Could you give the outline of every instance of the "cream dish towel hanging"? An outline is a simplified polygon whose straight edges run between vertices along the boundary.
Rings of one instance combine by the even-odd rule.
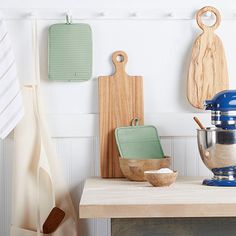
[[[25,107],[25,116],[16,128],[14,133],[15,143],[15,157],[13,161],[13,177],[12,210],[12,217],[11,236],[38,236],[42,235],[65,236],[78,236],[78,229],[77,216],[69,193],[64,180],[62,172],[59,165],[57,156],[49,135],[42,109],[40,98],[40,89],[38,47],[37,38],[37,21],[35,20],[33,26],[34,31],[33,36],[35,59],[35,78],[32,85],[24,86],[23,91],[23,99]],[[53,233],[45,233],[43,225],[55,206],[65,213],[65,217]],[[50,228],[58,220],[56,215],[49,223]]]
[[[16,66],[15,59],[13,51],[11,47],[11,42],[4,22],[0,19],[0,138],[3,139],[11,132],[22,118],[24,114],[23,104],[22,101],[21,92]]]

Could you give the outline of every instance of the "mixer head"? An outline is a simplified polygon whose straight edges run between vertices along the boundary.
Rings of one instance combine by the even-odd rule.
[[[206,100],[204,105],[206,110],[211,110],[211,123],[217,127],[220,128],[228,130],[236,129],[236,90],[224,90],[215,95],[212,100]]]

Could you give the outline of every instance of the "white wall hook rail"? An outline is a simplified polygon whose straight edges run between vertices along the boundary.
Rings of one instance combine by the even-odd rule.
[[[31,15],[37,16],[38,20],[65,20],[65,13],[69,16],[73,15],[73,20],[195,20],[195,15],[198,9],[194,11],[191,9],[179,10],[175,9],[170,11],[154,9],[150,10],[141,10],[141,9],[131,12],[127,10],[108,9],[99,11],[91,9],[72,9],[66,11],[62,9],[0,9],[0,17],[6,20],[26,20],[33,16]],[[236,11],[223,11],[222,8],[220,12],[223,20],[236,20]],[[212,18],[212,13],[207,11],[204,15],[205,18]]]

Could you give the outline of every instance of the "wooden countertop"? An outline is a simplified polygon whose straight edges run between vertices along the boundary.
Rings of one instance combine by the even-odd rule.
[[[80,218],[137,218],[141,217],[145,218],[158,217],[225,217],[227,216],[236,217],[236,188],[232,187],[213,187],[200,185],[204,177],[199,178],[178,178],[176,183],[169,187],[164,187],[160,188],[151,186],[148,182],[133,182],[123,179],[110,179],[92,178],[87,180],[85,184],[79,208],[80,214]]]

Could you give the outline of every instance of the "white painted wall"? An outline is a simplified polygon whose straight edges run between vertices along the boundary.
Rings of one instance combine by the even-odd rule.
[[[125,50],[129,56],[127,68],[128,73],[132,75],[142,75],[144,79],[145,113],[147,124],[155,124],[161,136],[161,141],[166,154],[173,157],[173,168],[178,170],[181,175],[200,176],[209,174],[208,170],[204,167],[199,157],[196,141],[195,125],[192,120],[193,113],[199,112],[187,104],[185,90],[186,76],[193,40],[200,32],[194,20],[190,19],[194,11],[205,5],[217,6],[222,13],[223,22],[217,32],[224,44],[228,63],[231,88],[236,87],[236,69],[235,65],[236,57],[236,18],[232,18],[236,13],[236,4],[234,0],[223,1],[165,0],[151,0],[147,1],[141,0],[118,1],[110,0],[80,0],[42,1],[23,0],[19,1],[13,0],[0,0],[0,14],[5,19],[13,40],[13,45],[16,55],[20,78],[22,84],[28,83],[32,77],[31,65],[32,61],[31,38],[31,23],[28,18],[21,17],[33,10],[38,17],[41,71],[42,86],[45,104],[52,135],[60,158],[64,165],[65,176],[68,182],[74,201],[78,205],[84,181],[89,176],[98,175],[99,171],[98,140],[98,110],[97,77],[101,75],[107,75],[112,73],[113,69],[110,61],[112,52],[116,50]],[[49,25],[58,22],[63,22],[63,14],[68,8],[74,14],[74,18],[90,17],[90,20],[74,20],[80,22],[86,22],[90,24],[93,30],[94,50],[94,57],[93,78],[88,82],[81,83],[57,82],[51,82],[47,80],[47,29]],[[11,180],[11,164],[13,140],[9,138],[0,144],[0,236],[9,236]],[[110,236],[110,221],[106,220],[80,220],[81,236]],[[138,11],[140,18],[153,17],[153,19],[136,19],[130,18],[123,20],[106,19],[117,16],[122,17]],[[199,114],[205,125],[209,125],[210,116],[206,114]],[[95,15],[102,11],[106,13],[104,19],[98,18],[91,19],[91,15]],[[160,19],[160,15],[164,16],[173,11],[175,20],[167,17]],[[38,10],[31,8],[42,8]]]

